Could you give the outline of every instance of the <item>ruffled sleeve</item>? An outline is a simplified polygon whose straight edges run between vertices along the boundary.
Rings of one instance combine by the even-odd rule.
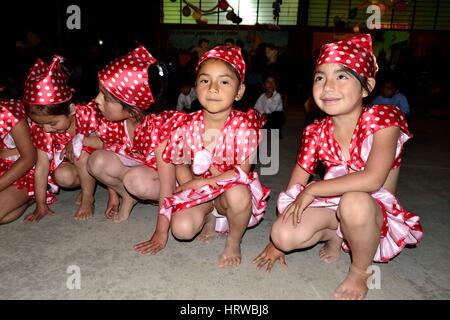
[[[306,127],[303,132],[301,145],[297,155],[297,164],[310,174],[314,176],[316,166],[317,166],[319,155],[318,157],[319,141],[318,136],[319,122],[316,120],[314,123]]]
[[[237,165],[244,163],[248,158],[256,152],[262,136],[261,128],[262,128],[266,121],[266,116],[261,114],[253,109],[250,109],[247,113],[237,114],[231,121],[233,122],[230,124],[236,128],[236,134],[234,137],[234,143],[235,151],[234,164]],[[229,146],[228,142],[226,146]]]
[[[23,105],[19,100],[0,100],[0,138],[4,139],[7,134],[20,122],[26,120],[26,116]]]
[[[76,134],[83,134],[84,136],[88,136],[97,131],[99,126],[101,115],[97,108],[94,100],[93,100],[87,104],[81,105],[76,105]]]
[[[400,136],[397,142],[397,146],[395,160],[392,168],[398,168],[400,165],[403,148],[403,144],[410,139],[412,135],[409,130],[407,123],[403,114],[399,108],[393,105],[374,105],[366,111],[364,113],[361,120],[360,127],[357,138],[358,140],[358,144],[361,145],[361,156],[366,162],[373,142],[373,135],[380,130],[395,126],[400,128]]]
[[[51,134],[44,131],[43,127],[42,127],[33,122],[31,124],[31,136],[33,144],[37,149],[45,152],[50,155],[53,153],[53,139]]]
[[[163,152],[163,160],[168,163],[177,164],[181,164],[185,163],[184,154],[185,150],[190,150],[190,145],[188,149],[185,144],[189,135],[188,125],[192,123],[193,119],[193,114],[186,114],[182,112],[177,112],[165,124],[168,142]],[[165,135],[158,138],[163,141],[162,137],[165,137]],[[188,155],[188,159],[190,160],[190,155]]]

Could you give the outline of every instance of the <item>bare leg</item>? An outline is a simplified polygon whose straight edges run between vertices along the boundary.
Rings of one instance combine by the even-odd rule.
[[[196,206],[191,208],[185,209],[175,213],[172,217],[170,226],[174,237],[180,240],[192,240],[200,232],[204,225],[205,221],[205,217],[212,211],[213,207],[212,202],[208,202]]]
[[[120,195],[122,198],[122,202],[118,211],[112,218],[114,222],[120,222],[127,219],[132,209],[137,202],[137,200],[133,198],[125,188],[123,182],[125,175],[131,168],[124,166],[118,157],[114,152],[103,150],[97,150],[89,157],[87,167],[90,174]]]
[[[94,211],[94,203],[95,201],[94,196],[96,184],[95,178],[92,177],[87,170],[87,163],[89,156],[89,154],[83,151],[79,159],[75,161],[75,167],[80,181],[81,189],[81,200],[80,207],[73,217],[77,220],[86,220],[92,218]]]
[[[216,234],[215,227],[216,222],[216,218],[212,212],[205,216],[205,218],[204,225],[201,232],[200,233],[196,239],[204,243],[208,243],[215,238]]]
[[[324,231],[325,234],[328,239],[320,250],[320,251],[319,255],[321,260],[326,263],[330,263],[334,262],[338,260],[340,256],[341,247],[343,239],[337,236],[336,231],[336,230],[329,229]]]
[[[366,273],[367,268],[371,265],[376,251],[379,244],[380,234],[383,219],[380,207],[369,194],[362,192],[351,192],[343,195],[340,202],[338,214],[341,224],[341,230],[351,249],[352,253],[352,263],[348,274],[345,279],[335,291],[335,298],[346,300],[364,299],[368,291],[367,282],[367,278],[371,275]]]
[[[229,232],[224,250],[219,260],[218,267],[237,267],[241,262],[241,255],[240,244],[243,236],[246,230],[252,214],[251,200],[251,196],[250,192],[246,186],[238,185],[228,190],[215,201],[216,208],[227,217],[229,226]]]
[[[19,189],[14,185],[12,185],[0,192],[0,224],[4,224],[9,223],[19,218],[25,211],[28,206],[31,202],[26,189]]]
[[[110,187],[107,187],[108,194],[108,198],[107,207],[105,211],[105,215],[107,219],[112,219],[114,215],[118,212],[119,208],[119,194]]]
[[[271,235],[274,246],[286,253],[295,249],[299,249],[311,247],[321,241],[326,241],[330,240],[330,230],[336,230],[338,226],[338,223],[335,212],[329,209],[323,208],[307,208],[301,216],[301,221],[295,229],[291,220],[283,222],[282,215],[278,217],[272,228]]]

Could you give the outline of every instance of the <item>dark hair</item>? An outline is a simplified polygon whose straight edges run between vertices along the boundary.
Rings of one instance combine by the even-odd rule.
[[[66,116],[70,114],[70,106],[71,102],[70,100],[65,102],[57,104],[45,105],[29,104],[31,103],[24,102],[25,110],[28,115],[34,115],[53,116],[66,115]]]
[[[368,94],[370,94],[374,88],[370,88],[369,81],[368,83],[368,78],[366,78],[362,76],[353,70],[345,66],[342,66],[344,71],[345,71],[349,73],[355,77],[361,85],[364,90],[367,91]]]
[[[199,66],[197,70],[200,70],[207,61],[214,60],[218,60],[224,62],[228,69],[233,72],[236,76],[238,80],[238,87],[239,87],[242,81],[240,76],[237,70],[229,63],[221,59],[215,58],[207,58],[209,59],[204,60]],[[198,74],[198,71],[197,72]]]
[[[149,67],[148,71],[149,81],[149,86],[150,86],[154,102],[145,109],[125,103],[114,96],[109,92],[105,90],[108,98],[113,101],[120,103],[126,111],[128,111],[132,117],[136,119],[139,122],[146,116],[153,113],[158,113],[162,111],[166,106],[166,100],[165,93],[167,89],[168,85],[168,70],[167,66],[163,63],[159,63],[157,62]]]
[[[224,40],[224,43],[228,43],[226,42],[233,44],[231,45],[235,45],[235,40],[231,38],[228,38]]]

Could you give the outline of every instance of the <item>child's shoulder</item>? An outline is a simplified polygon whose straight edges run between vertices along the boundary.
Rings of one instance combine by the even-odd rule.
[[[391,121],[398,121],[403,118],[402,112],[400,110],[396,105],[387,105],[377,104],[370,107],[366,107],[363,112],[362,116],[364,120],[369,121],[369,119],[377,121],[382,120],[389,124]]]
[[[393,105],[374,105],[374,106],[365,108],[365,109],[361,117],[361,126],[360,128],[366,131],[366,134],[375,133],[376,131],[394,126],[400,127],[400,129],[409,135],[410,134],[406,120],[401,110],[397,106]]]
[[[14,122],[18,122],[26,119],[26,116],[24,106],[21,100],[11,99],[9,100],[0,100],[0,115],[2,123],[6,121],[10,120]]]
[[[239,124],[241,128],[249,128],[260,129],[265,124],[266,120],[266,116],[260,113],[251,107],[248,111],[232,110],[230,122],[234,125]]]

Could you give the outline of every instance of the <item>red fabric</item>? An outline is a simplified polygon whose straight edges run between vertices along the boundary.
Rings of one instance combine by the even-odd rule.
[[[212,152],[212,165],[221,172],[227,171],[242,163],[252,155],[256,150],[260,141],[261,135],[260,130],[265,122],[265,117],[260,114],[251,108],[248,112],[233,110],[226,120],[219,137],[217,137],[215,147]],[[204,138],[205,134],[204,121],[204,111],[201,110],[196,112],[187,114],[179,118],[177,123],[172,132],[169,140],[163,154],[164,161],[176,164],[191,164],[194,159],[196,153],[204,149]],[[212,174],[209,169],[202,177],[208,177]]]
[[[100,138],[104,143],[104,149],[125,155],[143,163],[156,170],[157,168],[154,151],[161,142],[169,138],[172,128],[176,126],[179,122],[179,118],[183,117],[185,114],[173,111],[165,111],[158,114],[151,114],[146,116],[135,128],[133,140],[130,140],[126,130],[126,121],[116,122],[110,122],[103,118],[99,125],[98,134]]]
[[[310,174],[314,174],[315,168],[319,160],[323,161],[327,169],[328,168],[336,165],[340,165],[343,160],[342,153],[339,145],[334,138],[334,130],[331,117],[327,117],[320,122],[316,120],[313,124],[306,127],[303,133],[302,143],[297,156],[297,163]],[[370,108],[364,108],[356,126],[352,138],[349,151],[351,159],[346,160],[349,167],[354,167],[360,169],[364,167],[365,163],[361,156],[363,142],[368,136],[373,134],[379,130],[393,126],[398,126],[407,136],[412,136],[409,131],[407,123],[401,111],[395,106],[391,105],[387,106],[381,105],[377,105]],[[401,151],[396,157],[392,166],[392,169],[400,167],[401,161]]]
[[[60,64],[63,58],[60,56],[55,55],[52,62],[49,67],[43,60],[38,59],[30,70],[26,78],[23,101],[31,104],[44,105],[58,104],[68,101],[72,98],[73,89],[68,86],[68,77],[61,69]]]
[[[227,46],[216,46],[216,47],[206,52],[199,60],[196,69],[196,73],[198,70],[200,65],[206,60],[212,58],[219,59],[224,61],[230,64],[238,73],[240,77],[241,82],[244,82],[245,78],[246,67],[245,62],[242,55],[240,47],[234,46],[229,47]]]
[[[114,60],[104,69],[98,73],[98,78],[105,89],[119,100],[128,104],[134,106],[144,109],[148,108],[154,101],[148,80],[148,69],[152,64],[156,63],[156,59],[142,46],[140,46],[131,52]]]
[[[342,64],[351,69],[362,76],[366,78],[374,77],[378,69],[376,62],[376,59],[372,52],[372,39],[370,34],[361,34],[337,42],[325,44],[321,47],[321,51],[318,59],[316,63],[316,68],[321,65],[327,63],[337,63]]]
[[[5,138],[18,123],[27,119],[22,102],[18,100],[0,100],[0,149],[3,149],[7,147],[4,141]]]

